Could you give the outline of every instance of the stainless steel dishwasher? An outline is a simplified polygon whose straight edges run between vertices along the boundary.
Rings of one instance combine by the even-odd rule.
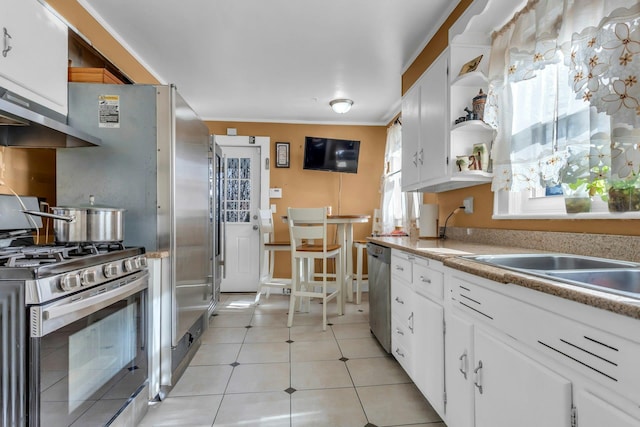
[[[391,324],[390,301],[390,267],[391,249],[383,246],[368,242],[367,247],[368,272],[369,290],[369,317],[370,329],[382,346],[387,352],[391,352]]]

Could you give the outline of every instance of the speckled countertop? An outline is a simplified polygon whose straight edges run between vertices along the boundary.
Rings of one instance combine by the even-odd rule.
[[[408,237],[370,237],[369,240],[387,247],[398,249],[421,256],[443,262],[445,266],[492,280],[500,283],[521,286],[613,312],[619,314],[640,319],[640,300],[584,288],[491,266],[460,257],[462,255],[502,254],[511,253],[543,253],[548,251],[518,247],[511,247],[461,241],[452,239],[442,240],[435,239],[411,241]]]

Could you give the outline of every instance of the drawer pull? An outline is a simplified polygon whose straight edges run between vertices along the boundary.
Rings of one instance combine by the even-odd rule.
[[[396,328],[396,332],[399,336],[400,335],[404,336],[404,332],[398,328]]]
[[[396,348],[395,353],[404,358],[405,357],[404,353],[403,353],[398,349],[400,348]]]
[[[12,49],[11,42],[12,37],[11,36],[8,31],[6,27],[3,27],[3,39],[4,47],[2,51],[2,55],[3,57],[7,57],[8,52]]]
[[[467,355],[466,350],[459,358],[460,363],[459,370],[463,375],[465,380],[467,379]]]
[[[405,304],[403,300],[402,300],[398,297],[396,297],[395,300],[397,302],[400,304]]]
[[[423,276],[420,276],[421,281],[427,283],[432,283],[431,279],[427,278]]]
[[[398,265],[397,266],[396,264],[395,269],[399,271],[404,271],[404,268],[402,266]]]
[[[481,395],[483,392],[483,387],[481,383],[481,370],[483,366],[481,359],[478,363],[478,365],[474,371],[475,378],[474,381],[475,386],[477,387]]]
[[[409,317],[408,320],[408,326],[411,332],[413,333],[414,331],[414,313],[412,312]]]

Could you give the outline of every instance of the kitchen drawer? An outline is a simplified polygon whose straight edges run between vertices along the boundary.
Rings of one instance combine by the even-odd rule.
[[[412,310],[413,291],[404,283],[392,279],[391,290],[391,313],[392,317],[396,317],[405,321],[408,319],[411,314]]]
[[[443,272],[433,269],[430,265],[429,260],[418,258],[416,258],[413,265],[413,279],[412,281],[415,292],[438,301],[442,301],[444,292],[444,276]]]
[[[399,317],[393,317],[391,323],[392,345],[397,344],[401,346],[405,349],[409,351],[412,349],[412,332],[410,326],[407,321],[407,319],[397,318]]]
[[[412,364],[411,359],[411,332],[406,325],[404,325],[396,318],[391,319],[391,353],[410,376],[414,375],[411,369]]]
[[[397,278],[402,280],[411,285],[412,277],[412,261],[413,257],[403,252],[393,251],[391,259],[391,270],[392,278]]]

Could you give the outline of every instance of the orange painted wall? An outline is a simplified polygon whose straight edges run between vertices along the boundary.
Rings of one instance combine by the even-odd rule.
[[[301,124],[227,122],[206,122],[212,134],[226,135],[227,128],[236,128],[238,135],[269,136],[271,141],[271,152],[270,187],[282,188],[283,199],[271,199],[270,203],[276,205],[275,224],[276,240],[288,240],[288,231],[285,223],[277,219],[286,214],[287,207],[305,207],[332,206],[333,213],[348,214],[367,214],[373,216],[373,210],[378,207],[380,202],[379,185],[382,172],[387,129],[383,126],[313,125]],[[303,170],[304,136],[312,136],[361,140],[358,173],[354,174]],[[290,142],[290,168],[274,168],[275,150],[275,142]],[[276,275],[289,277],[290,273],[289,253],[278,253],[276,264]],[[371,223],[354,225],[354,237],[360,240],[371,233]]]

